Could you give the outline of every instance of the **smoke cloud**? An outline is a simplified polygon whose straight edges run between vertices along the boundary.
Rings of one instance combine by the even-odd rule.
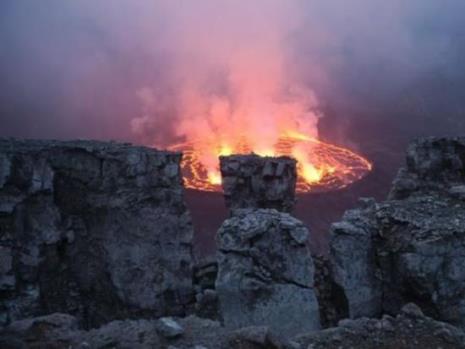
[[[382,119],[404,121],[408,118],[432,125],[450,125],[449,129],[464,130],[465,42],[465,3],[460,0],[432,0],[392,1],[370,0],[257,0],[253,1],[231,0],[99,0],[62,1],[58,0],[27,1],[5,0],[0,4],[0,136],[63,138],[110,138],[164,146],[185,140],[209,142],[209,137],[231,138],[245,129],[257,147],[265,151],[281,131],[291,127],[315,136],[326,120],[333,120],[330,128],[346,130],[344,125],[353,123],[353,118],[362,116],[377,122]]]

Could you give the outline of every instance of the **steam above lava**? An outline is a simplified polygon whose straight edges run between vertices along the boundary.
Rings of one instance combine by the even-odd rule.
[[[302,83],[293,67],[293,36],[300,26],[300,1],[265,0],[249,2],[227,1],[218,2],[211,0],[201,2],[203,6],[174,2],[164,8],[168,20],[169,36],[173,41],[169,45],[173,55],[171,76],[175,101],[175,113],[178,117],[174,131],[184,142],[171,148],[190,152],[200,168],[194,172],[212,185],[220,184],[218,156],[236,153],[252,152],[264,156],[282,155],[281,144],[292,135],[298,135],[300,142],[287,143],[290,147],[285,153],[295,157],[299,162],[300,174],[306,182],[319,182],[326,173],[335,172],[341,165],[337,163],[322,163],[323,159],[314,157],[315,142],[302,142],[302,138],[316,140],[318,136],[317,126],[320,115],[317,100],[312,90]],[[146,116],[133,120],[133,128],[137,132],[144,128],[144,119],[157,116]],[[157,104],[156,98],[150,90],[144,90],[145,96]]]

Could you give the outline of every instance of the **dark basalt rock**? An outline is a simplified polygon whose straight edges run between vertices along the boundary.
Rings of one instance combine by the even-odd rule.
[[[432,192],[446,192],[456,187],[463,188],[465,181],[465,137],[445,138],[430,137],[416,140],[411,143],[407,150],[406,167],[401,169],[397,177],[394,182],[389,198],[394,200],[398,199],[402,199],[415,194],[423,195]],[[460,191],[459,188],[454,189]]]
[[[339,323],[339,327],[332,328],[321,331],[300,336],[296,341],[300,348],[325,349],[369,349],[373,348],[386,349],[434,348],[453,349],[465,348],[465,333],[457,328],[424,316],[421,310],[414,304],[406,304],[396,317],[386,315],[379,319],[373,319],[363,318],[355,320],[344,320]]]
[[[212,319],[220,319],[221,317],[218,307],[218,297],[215,288],[215,283],[218,271],[218,265],[215,258],[207,257],[199,261],[194,266],[194,286],[196,293],[195,314],[201,317]]]
[[[216,282],[216,289],[219,299],[221,315],[227,328],[237,328],[249,326],[269,326],[274,333],[294,335],[302,331],[320,329],[318,302],[315,295],[313,278],[314,270],[313,262],[307,246],[308,231],[303,223],[287,214],[271,209],[260,209],[258,210],[236,210],[235,215],[224,222],[217,235],[218,257],[218,276]]]
[[[413,142],[407,153],[407,167],[400,171],[388,200],[382,203],[364,201],[361,208],[346,212],[342,221],[332,226],[331,253],[335,281],[344,291],[347,298],[350,317],[378,316],[384,313],[395,314],[406,302],[417,302],[429,316],[465,328],[465,249],[465,202],[462,189],[465,184],[465,138],[429,138]]]
[[[280,211],[291,212],[295,203],[295,190],[297,177],[296,166],[296,160],[289,157],[262,157],[252,154],[250,155],[240,155],[224,156],[220,157],[220,165],[222,177],[222,184],[227,207],[231,209],[252,208],[272,208]]]
[[[339,320],[343,319],[348,317],[348,306],[344,291],[334,282],[334,278],[332,274],[331,265],[329,258],[323,255],[312,255],[315,268],[314,275],[314,287],[319,307],[321,327],[326,328],[336,326]]]
[[[184,318],[173,318],[168,321],[168,331],[160,329],[166,319],[152,320],[135,320],[113,321],[98,328],[86,331],[77,326],[77,318],[64,314],[53,314],[37,318],[21,320],[13,323],[0,332],[0,347],[5,349],[14,348],[49,348],[64,349],[75,348],[82,349],[86,348],[99,349],[113,348],[122,349],[129,348],[206,349],[229,349],[233,348],[250,349],[366,349],[378,348],[383,349],[439,348],[448,349],[465,348],[465,333],[457,328],[442,322],[436,321],[424,315],[416,304],[406,304],[396,316],[385,315],[380,319],[371,319],[343,320],[339,322],[339,326],[320,331],[303,332],[296,337],[288,333],[280,334],[265,326],[253,326],[233,330],[225,328],[218,322],[191,316]]]
[[[26,317],[55,312],[64,312],[75,315],[86,326],[91,327],[119,318],[139,316],[150,317],[170,314],[183,315],[193,300],[191,246],[193,232],[190,217],[183,200],[183,191],[180,167],[181,154],[124,144],[88,141],[65,142],[0,140],[0,322],[5,323]]]

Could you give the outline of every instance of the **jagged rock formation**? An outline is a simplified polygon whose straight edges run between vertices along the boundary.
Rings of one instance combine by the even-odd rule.
[[[341,222],[332,227],[331,250],[335,281],[344,289],[347,299],[349,315],[354,318],[361,316],[378,316],[382,313],[395,314],[403,304],[412,301],[417,302],[428,316],[465,328],[465,198],[463,189],[465,185],[465,138],[431,138],[414,141],[407,151],[407,167],[400,170],[388,200],[380,204],[365,199],[361,208],[347,212]]]
[[[448,349],[456,349],[465,348],[465,333],[457,328],[424,316],[420,309],[415,304],[408,304],[402,308],[401,312],[395,317],[386,315],[379,319],[373,319],[363,318],[355,320],[344,320],[339,323],[339,327],[332,328],[295,338],[299,348],[318,349],[370,349],[374,348],[383,349],[439,348]]]
[[[181,154],[122,144],[87,141],[65,142],[0,140],[0,322],[4,323],[29,316],[59,312],[73,314],[89,328],[113,319],[138,316],[158,316],[166,314],[184,314],[193,297],[192,282],[191,242],[193,233],[190,218],[183,201],[182,181],[179,168]]]
[[[447,193],[458,199],[464,199],[465,187],[465,137],[449,138],[424,138],[413,141],[407,149],[406,168],[402,168],[394,182],[389,198],[393,200],[399,200],[417,195],[423,196],[429,193]]]
[[[219,297],[221,313],[226,327],[237,328],[254,325],[268,325],[274,332],[290,335],[307,330],[314,330],[320,328],[318,305],[313,287],[314,266],[307,245],[308,231],[302,223],[288,214],[269,209],[236,210],[235,214],[224,222],[217,235],[218,257],[218,276],[216,282],[216,290]]]
[[[240,155],[224,156],[220,157],[220,166],[222,177],[222,183],[226,204],[230,209],[251,208],[272,208],[281,211],[289,212],[293,209],[295,202],[295,190],[297,177],[296,166],[296,161],[288,157],[262,157],[253,154],[251,155]]]
[[[465,178],[465,138],[439,139],[416,140],[408,149],[406,168],[400,171],[387,201],[378,203],[371,199],[361,199],[359,208],[347,212],[342,221],[333,225],[330,258],[310,255],[307,246],[308,231],[301,222],[283,212],[261,206],[290,210],[294,199],[286,194],[269,201],[263,191],[248,191],[248,182],[232,175],[242,185],[230,186],[232,216],[224,222],[217,235],[218,261],[207,259],[193,264],[191,256],[192,226],[183,202],[179,165],[180,155],[121,144],[94,142],[34,142],[0,141],[0,325],[14,321],[5,327],[0,326],[0,348],[162,348],[179,349],[240,348],[244,349],[393,348],[465,348]],[[359,318],[340,320],[337,327],[315,332],[321,325],[329,326],[344,317]],[[251,168],[264,171],[261,160]],[[231,173],[249,165],[245,162]]]

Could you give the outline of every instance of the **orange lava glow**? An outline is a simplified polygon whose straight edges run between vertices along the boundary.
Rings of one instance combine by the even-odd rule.
[[[321,191],[329,191],[343,188],[362,178],[372,169],[372,165],[368,160],[348,149],[320,141],[315,138],[296,132],[288,132],[279,138],[273,149],[263,149],[256,151],[239,139],[236,144],[212,144],[209,151],[217,157],[235,154],[248,154],[253,152],[262,156],[291,156],[298,161],[297,167],[298,171],[297,192],[302,193]],[[221,175],[219,169],[219,161],[207,168],[203,160],[202,147],[197,148],[195,143],[183,143],[172,146],[170,150],[183,152],[182,168],[185,186],[190,189],[218,192],[222,190],[221,185]]]

